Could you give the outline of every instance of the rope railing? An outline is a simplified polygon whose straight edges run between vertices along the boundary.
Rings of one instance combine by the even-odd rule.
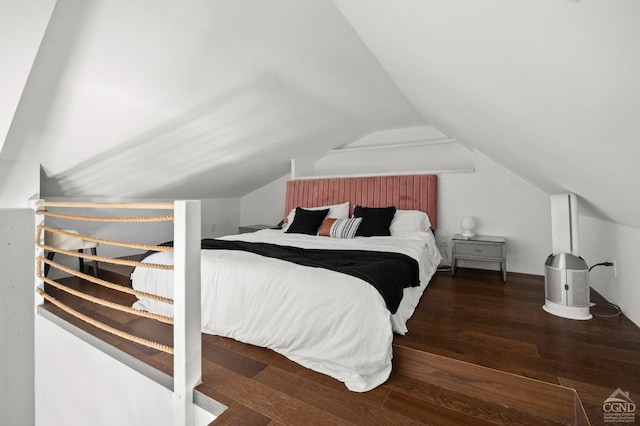
[[[54,268],[90,283],[124,293],[173,305],[173,299],[137,290],[86,274],[82,271],[77,271],[43,256],[36,256],[36,279],[66,293],[97,305],[134,315],[149,318],[168,324],[174,324],[173,318],[144,311],[103,299],[72,288],[43,275],[42,265],[46,264]],[[138,243],[100,238],[94,236],[81,234],[38,223],[36,227],[36,247],[46,252],[57,253],[76,258],[124,266],[152,268],[166,270],[174,270],[174,265],[152,263],[135,260],[95,255],[58,248],[43,241],[43,232],[105,245],[157,252],[174,252],[173,247]],[[174,214],[146,216],[100,216],[78,215],[55,212],[43,209],[47,207],[62,208],[125,209],[174,209],[174,203],[105,203],[83,202],[48,202],[40,201],[35,203],[35,214],[40,216],[75,221],[128,223],[174,221]],[[69,314],[102,330],[142,345],[161,350],[168,353],[173,353],[173,348],[138,337],[97,320],[81,313],[53,297],[42,288],[37,288],[37,292],[45,299]]]

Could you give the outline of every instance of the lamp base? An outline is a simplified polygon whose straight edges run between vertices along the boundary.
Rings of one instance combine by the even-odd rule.
[[[470,238],[476,235],[475,234],[475,233],[469,230],[465,230],[462,234],[463,237],[466,238]]]

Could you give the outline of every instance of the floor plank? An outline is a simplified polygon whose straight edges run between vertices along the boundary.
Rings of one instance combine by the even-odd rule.
[[[535,415],[529,415],[523,412],[501,404],[490,403],[463,393],[448,390],[432,384],[396,373],[394,373],[385,386],[395,394],[403,394],[411,397],[417,401],[415,405],[421,406],[426,402],[432,405],[442,406],[467,415],[473,418],[483,420],[495,424],[523,425],[546,424],[559,424],[556,422],[547,420]]]
[[[226,369],[203,358],[203,381],[210,387],[245,406],[261,414],[284,424],[301,425],[340,425],[353,424],[314,405],[308,404],[290,395]]]
[[[508,381],[500,384],[489,369],[486,378],[474,376],[473,365],[576,389],[591,424],[602,424],[602,402],[618,387],[630,392],[633,400],[640,401],[640,329],[625,317],[574,321],[553,316],[543,311],[544,295],[544,277],[511,273],[504,284],[497,273],[460,268],[454,279],[447,273],[438,273],[429,285],[408,326],[407,336],[394,336],[394,369],[388,382],[367,393],[350,393],[343,384],[327,376],[307,369],[272,351],[217,336],[203,335],[203,383],[197,389],[230,407],[214,424],[235,425],[359,424],[573,424],[566,412],[547,407],[556,397],[553,392],[543,392],[533,400],[544,415],[512,398]],[[73,304],[79,310],[124,330],[166,343],[172,340],[171,327],[151,320],[112,311],[52,290],[56,296]],[[171,374],[173,357],[118,338],[75,320],[48,304],[47,309],[162,371]],[[70,285],[123,304],[132,304],[134,298],[69,278]],[[427,365],[420,354],[443,356],[444,365]],[[470,363],[471,372],[464,367],[452,369],[446,359]],[[123,285],[128,283],[128,271],[119,276]],[[603,300],[599,294],[592,292],[592,300]],[[119,277],[117,270],[104,272]]]
[[[372,404],[365,402],[355,394],[346,394],[342,392],[277,368],[269,367],[256,376],[255,380],[281,392],[286,393],[311,405],[315,406],[351,423],[365,426],[375,424],[418,424],[416,421],[398,412],[383,409],[381,405]],[[341,401],[340,405],[335,403]]]

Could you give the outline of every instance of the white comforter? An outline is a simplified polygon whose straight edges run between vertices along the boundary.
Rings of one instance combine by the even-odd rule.
[[[386,381],[391,371],[393,331],[403,334],[407,331],[406,325],[441,258],[431,231],[389,237],[362,237],[346,240],[287,233],[277,230],[264,230],[259,232],[223,237],[222,239],[269,243],[307,248],[352,249],[397,252],[408,255],[419,262],[421,286],[405,289],[403,299],[397,313],[391,316],[383,299],[373,286],[357,278],[328,270],[303,266],[246,252],[226,250],[202,250],[202,332],[233,338],[246,343],[269,348],[308,368],[331,376],[343,382],[350,390],[361,392],[372,389]],[[173,296],[172,275],[170,271],[138,267],[132,275],[132,284],[135,289],[169,297]],[[172,316],[172,306],[147,299],[140,299],[133,307]],[[157,253],[144,260],[154,263],[172,264],[172,253]]]

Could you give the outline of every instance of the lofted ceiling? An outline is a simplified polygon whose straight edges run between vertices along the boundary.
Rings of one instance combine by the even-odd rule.
[[[478,150],[548,193],[575,192],[588,213],[622,224],[640,228],[640,169],[637,165],[640,153],[640,2],[633,0],[608,1],[604,0],[403,0],[335,0],[337,5],[371,51],[426,120],[441,131]]]
[[[318,155],[377,131],[429,125],[486,155],[548,193],[575,192],[591,214],[640,229],[640,168],[635,164],[640,156],[640,7],[638,0],[273,0],[134,0],[58,0],[0,155],[2,159],[42,163],[42,196],[161,198],[213,198],[241,196],[289,172],[289,158]]]
[[[187,2],[147,0],[58,0],[1,155],[11,160],[37,159],[42,165],[42,196],[154,198],[204,198],[239,197],[289,172],[291,157],[317,155],[377,130],[421,125],[425,122],[331,1],[262,0],[225,1],[191,0]]]

